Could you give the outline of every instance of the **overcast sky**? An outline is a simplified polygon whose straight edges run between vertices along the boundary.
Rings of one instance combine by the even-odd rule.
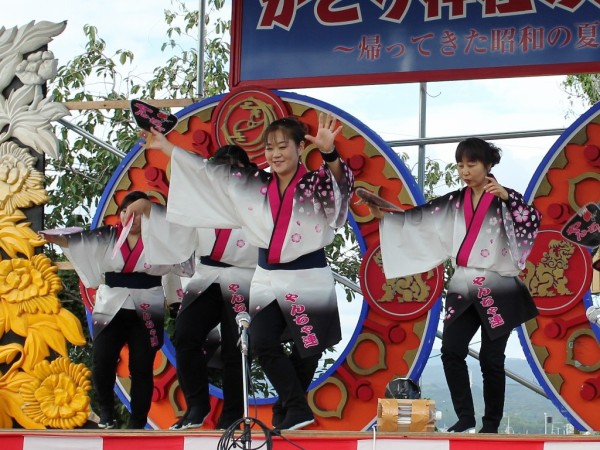
[[[438,137],[566,128],[587,108],[579,102],[572,106],[561,86],[564,76],[427,83],[427,137]],[[84,24],[95,25],[107,45],[107,54],[112,55],[118,49],[130,49],[136,57],[130,70],[148,80],[153,68],[162,64],[166,58],[160,51],[160,45],[164,42],[166,26],[163,11],[171,5],[168,0],[145,0],[141,2],[117,0],[24,0],[12,3],[4,10],[0,24],[6,28],[25,25],[31,21],[68,21],[66,30],[48,45],[62,65],[83,52],[86,41],[83,31]],[[419,84],[413,83],[384,85],[293,90],[329,103],[356,117],[386,140],[414,139],[418,137],[419,123]],[[494,172],[502,184],[524,192],[538,165],[558,136],[552,137],[503,140],[494,141],[505,152],[502,161]],[[426,155],[452,163],[455,144],[428,146]],[[522,357],[522,351],[516,338],[511,338],[508,357]],[[417,148],[400,148],[411,156],[409,166],[416,164]],[[199,0],[184,3],[191,9],[198,8]]]

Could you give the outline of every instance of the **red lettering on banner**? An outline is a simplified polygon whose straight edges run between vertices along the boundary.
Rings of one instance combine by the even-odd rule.
[[[456,33],[452,32],[448,30],[444,30],[441,39],[441,54],[445,56],[454,56],[458,47],[457,42],[458,39]]]
[[[381,38],[379,35],[367,36],[362,35],[360,43],[358,47],[360,52],[358,57],[359,59],[376,60],[380,58],[381,50]]]
[[[309,0],[261,0],[262,12],[256,29],[273,29],[276,25],[286,30],[290,29],[294,21],[297,9],[311,1]]]
[[[305,334],[310,334],[312,332],[313,326],[307,325],[305,326],[303,326],[300,331]]]
[[[425,49],[423,45],[425,41],[433,38],[435,34],[431,33],[427,33],[427,34],[421,36],[413,37],[411,39],[412,44],[417,43],[418,45],[418,51],[420,55],[425,56],[430,56],[431,52],[430,51]]]
[[[334,26],[349,25],[362,22],[361,2],[357,1],[344,6],[335,6],[340,0],[260,0],[261,14],[255,29],[271,29],[278,27],[289,31],[293,25],[297,13],[300,8],[314,2],[314,11],[315,19],[324,26]],[[481,13],[481,18],[523,15],[537,13],[534,0],[479,0],[483,9]],[[424,21],[441,20],[445,11],[449,20],[467,18],[467,5],[472,2],[468,0],[419,0],[424,7]],[[412,4],[412,0],[371,0],[371,4],[385,10],[378,19],[396,23],[402,23]],[[585,0],[539,0],[552,8],[557,7],[567,11],[574,12],[585,4]],[[150,110],[140,104],[134,113],[148,119]],[[600,6],[600,0],[589,0],[594,4]],[[555,28],[563,28],[562,25]]]
[[[578,39],[575,45],[577,49],[578,48],[590,47],[593,48],[598,48],[600,44],[597,39],[597,33],[599,21],[595,21],[597,22],[582,24],[577,26],[578,35]]]
[[[508,53],[513,54],[515,50],[515,38],[516,32],[515,28],[510,28],[506,29],[491,29],[491,50],[496,51],[502,53]]]
[[[393,58],[397,58],[400,57],[404,55],[406,49],[403,43],[397,43],[386,47],[386,51],[389,53],[394,53],[390,56]]]
[[[465,6],[468,2],[464,0],[420,0],[425,6],[425,21],[437,20],[442,18],[442,6],[448,6],[449,10],[448,19],[454,19],[462,18],[466,17],[466,10]]]
[[[315,8],[316,18],[321,24],[340,25],[345,25],[362,22],[362,17],[360,7],[358,1],[354,4],[342,7],[335,8],[334,5],[340,0],[317,0]]]
[[[522,52],[526,53],[531,50],[540,50],[544,48],[545,44],[545,32],[544,28],[538,27],[525,26],[520,32],[519,46]]]
[[[481,54],[487,53],[487,48],[482,48],[477,46],[477,43],[488,42],[488,37],[479,33],[476,29],[471,29],[469,34],[465,36],[466,41],[467,39],[467,44],[464,51],[465,54],[468,54],[472,52]]]
[[[547,42],[552,46],[555,46],[558,41],[562,38],[562,42],[559,46],[560,48],[564,47],[570,43],[572,39],[572,32],[568,27],[564,26],[558,26],[551,29],[548,34],[548,38]]]
[[[392,22],[401,23],[409,9],[412,0],[393,0],[388,8],[380,18],[384,20]],[[386,1],[375,2],[380,3],[381,7],[385,5]]]
[[[228,289],[230,292],[234,292],[235,293],[240,289],[240,285],[235,283],[231,283],[230,285],[229,283]]]
[[[514,54],[517,47],[523,53],[544,50],[546,46],[553,47],[557,46],[564,47],[573,41],[574,33],[566,27],[560,26],[555,27],[548,32],[542,27],[533,27],[528,25],[520,29],[511,27],[491,29],[488,36],[475,29],[471,29],[469,34],[464,36],[465,44],[462,50],[464,54],[485,54],[491,52],[496,52],[506,54]],[[407,47],[402,41],[387,45],[383,42],[381,35],[363,35],[356,47],[340,45],[334,47],[334,51],[348,53],[359,52],[356,59],[363,60],[376,61],[381,59],[381,48],[383,47],[389,58],[399,58],[405,56]],[[597,32],[600,21],[596,24],[585,24],[578,27],[578,40],[576,44],[577,48],[590,48],[594,49],[600,47],[600,40]],[[439,47],[436,51],[445,56],[454,56],[459,50],[460,39],[452,30],[444,30],[439,39]],[[417,45],[417,51],[420,56],[430,57],[435,49],[431,48],[430,39],[435,44],[436,35],[432,32],[422,35],[410,37],[410,42]]]
[[[237,313],[241,312],[246,311],[246,307],[245,304],[241,303],[238,303],[234,305],[232,309]]]
[[[483,0],[484,6],[484,17],[508,15],[526,14],[536,12],[536,10],[532,0]]]
[[[572,12],[576,11],[581,5],[585,3],[585,0],[542,0],[542,2],[552,6],[552,7],[557,6],[565,10]]]

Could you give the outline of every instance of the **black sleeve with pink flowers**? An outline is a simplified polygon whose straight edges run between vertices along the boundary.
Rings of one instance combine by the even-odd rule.
[[[513,259],[520,269],[524,269],[526,260],[533,246],[536,235],[540,226],[541,216],[538,210],[531,205],[529,205],[521,194],[509,188],[505,188],[508,193],[508,199],[502,202],[503,207],[504,225],[507,235]]]
[[[347,219],[349,203],[354,187],[354,175],[347,165],[340,159],[344,175],[341,181],[337,184],[332,173],[325,162],[318,170],[311,172],[310,179],[310,183],[313,187],[314,199],[319,206],[314,205],[324,213],[330,226],[335,229],[343,226]],[[339,192],[334,189],[334,182],[337,185]]]

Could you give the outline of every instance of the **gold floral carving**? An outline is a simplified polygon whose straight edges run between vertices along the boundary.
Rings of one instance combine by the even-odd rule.
[[[62,288],[62,282],[56,274],[57,268],[51,265],[51,261],[43,254],[33,256],[31,260],[23,259],[15,259],[0,261],[0,300],[7,303],[9,308],[13,309],[16,316],[26,313],[33,314],[39,313],[52,314],[57,314],[61,306],[56,295]]]
[[[44,185],[44,179],[42,173],[34,169],[35,164],[37,159],[29,153],[27,149],[21,148],[13,142],[0,143],[0,210],[9,215],[13,214],[16,209],[21,208],[26,208],[47,203],[48,197]]]
[[[43,360],[50,356],[51,350],[63,356],[67,356],[66,340],[75,345],[84,345],[86,341],[80,321],[69,311],[61,307],[57,294],[62,288],[61,280],[56,274],[57,269],[44,254],[34,256],[31,260],[23,259],[15,259],[0,261],[0,339],[8,330],[24,338],[24,354],[16,366],[26,371],[30,370]]]
[[[21,222],[26,219],[25,214],[20,211],[16,211],[13,215],[3,215],[0,211],[0,250],[4,251],[10,258],[17,258],[20,254],[27,258],[31,258],[35,252],[35,248],[42,246],[45,242],[30,228],[31,222]],[[2,257],[0,254],[0,261]]]
[[[83,364],[73,364],[68,357],[67,342],[81,346],[86,342],[80,321],[70,312],[62,307],[57,295],[62,290],[62,283],[56,268],[44,254],[35,255],[35,250],[45,243],[31,227],[22,209],[45,205],[49,199],[44,184],[43,173],[35,169],[37,158],[31,155],[30,150],[53,157],[58,156],[58,142],[50,123],[70,113],[65,106],[43,96],[43,84],[56,75],[57,61],[51,51],[38,50],[65,29],[66,23],[32,22],[23,27],[6,30],[2,36],[6,38],[4,48],[0,50],[0,87],[0,428],[12,428],[16,424],[27,429],[61,428],[68,429],[84,426],[90,414],[90,371]],[[13,89],[9,87],[15,78],[20,79],[21,85]]]
[[[36,422],[52,428],[71,429],[84,426],[90,413],[90,401],[88,393],[91,389],[90,370],[82,364],[73,364],[68,358],[60,357],[51,362],[44,360],[33,369],[33,376],[31,382],[21,385],[19,391],[24,401],[23,412]]]

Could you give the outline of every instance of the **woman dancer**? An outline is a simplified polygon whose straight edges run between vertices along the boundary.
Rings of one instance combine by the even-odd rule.
[[[532,247],[540,222],[538,210],[528,205],[519,192],[501,186],[489,170],[500,161],[501,151],[496,146],[478,138],[468,138],[458,144],[455,155],[459,174],[466,187],[409,210],[404,213],[384,213],[375,205],[369,204],[372,213],[380,219],[381,250],[386,278],[395,278],[428,271],[450,258],[455,269],[446,295],[444,325],[441,354],[445,373],[453,404],[458,420],[448,431],[459,432],[471,431],[475,426],[475,414],[467,367],[465,360],[471,339],[480,327],[484,330],[481,334],[480,364],[483,376],[483,391],[485,410],[480,433],[497,433],[503,414],[505,387],[504,361],[506,344],[512,329],[537,315],[537,310],[529,292],[518,276]]]
[[[83,284],[89,288],[97,288],[95,302],[92,314],[93,332],[93,381],[100,410],[99,428],[111,429],[117,425],[114,419],[114,388],[117,366],[121,349],[127,344],[129,348],[129,368],[131,379],[131,414],[126,428],[136,429],[145,427],[151,403],[153,388],[153,365],[156,353],[163,346],[165,299],[161,276],[171,273],[190,277],[193,272],[193,261],[172,265],[150,265],[146,258],[141,232],[141,220],[139,215],[134,215],[131,229],[121,247],[114,252],[114,248],[130,215],[125,219],[127,207],[138,199],[149,199],[143,192],[133,191],[125,196],[118,209],[121,221],[117,226],[108,226],[69,235],[53,235],[42,232],[44,239],[49,243],[57,244],[63,248],[66,256],[72,263]]]
[[[320,114],[316,136],[308,135],[304,124],[294,117],[276,120],[267,127],[264,134],[265,156],[271,171],[235,168],[212,164],[204,158],[177,148],[162,135],[153,129],[152,146],[171,156],[171,181],[167,220],[193,227],[209,227],[242,228],[251,243],[259,248],[258,266],[252,281],[250,311],[252,318],[250,329],[251,349],[279,396],[281,408],[273,423],[279,429],[299,429],[315,421],[305,397],[305,391],[313,377],[319,359],[324,349],[339,342],[341,334],[333,276],[326,262],[324,247],[333,241],[335,229],[344,225],[348,210],[348,203],[353,187],[353,176],[334,148],[334,139],[341,130],[331,116]],[[309,142],[313,144],[322,152],[324,163],[317,171],[308,171],[300,162],[300,156]],[[293,342],[292,360],[288,357],[279,343],[285,330]]]
[[[241,229],[195,229],[167,223],[164,219],[165,208],[142,199],[131,205],[131,209],[144,213],[142,224],[144,236],[148,236],[151,243],[147,248],[149,261],[162,263],[179,260],[182,256],[196,251],[196,272],[187,285],[175,323],[175,340],[177,376],[188,408],[183,415],[170,429],[179,430],[201,427],[210,411],[208,372],[208,363],[204,348],[209,334],[216,326],[220,325],[221,337],[221,358],[223,362],[223,408],[216,428],[226,429],[243,417],[242,359],[237,346],[238,332],[235,315],[248,310],[250,284],[257,263],[258,249],[250,244]],[[234,145],[225,145],[218,150],[211,159],[211,164],[223,164],[239,168],[255,168],[242,148]]]

